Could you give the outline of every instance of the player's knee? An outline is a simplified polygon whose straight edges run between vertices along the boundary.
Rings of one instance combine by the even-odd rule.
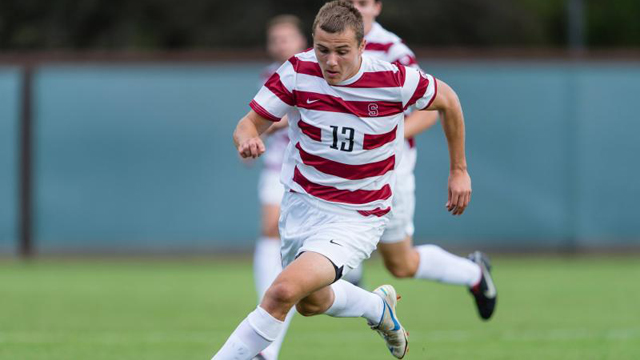
[[[292,305],[298,300],[299,296],[296,286],[292,284],[285,282],[280,282],[272,284],[265,294],[265,298],[269,301],[279,304],[288,305]]]
[[[409,278],[414,276],[415,271],[414,271],[404,264],[400,262],[386,262],[385,265],[388,270],[394,277],[399,278]]]
[[[296,309],[298,313],[305,317],[312,316],[320,314],[324,309],[319,305],[314,303],[302,301],[297,304],[296,305]]]

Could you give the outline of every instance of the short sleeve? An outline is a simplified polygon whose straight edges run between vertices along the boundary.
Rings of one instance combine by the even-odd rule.
[[[418,66],[416,58],[414,53],[410,50],[408,46],[402,42],[397,42],[390,48],[388,52],[388,56],[389,62],[398,64],[403,65],[409,67],[416,67]]]
[[[282,65],[278,69],[265,83],[253,99],[249,105],[254,111],[263,117],[272,121],[278,121],[286,114],[289,109],[295,105],[295,99],[293,93],[295,78],[295,71],[291,59]]]
[[[409,67],[405,69],[405,80],[402,89],[402,101],[405,109],[413,105],[419,110],[422,110],[430,106],[437,94],[437,81],[432,75],[426,74],[420,70]]]

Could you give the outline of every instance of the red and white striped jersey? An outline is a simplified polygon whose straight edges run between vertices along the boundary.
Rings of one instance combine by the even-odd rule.
[[[366,41],[365,50],[365,55],[369,56],[392,63],[397,63],[415,68],[419,68],[415,55],[403,41],[395,34],[385,29],[378,23],[374,22],[369,32],[363,37]],[[415,151],[415,138],[407,138],[407,147]],[[406,114],[408,115],[411,111],[411,108]]]
[[[369,32],[365,35],[364,40],[366,40],[365,50],[365,54],[391,63],[399,63],[406,66],[418,67],[415,55],[403,41],[395,34],[385,29],[378,23],[374,22]]]
[[[331,203],[366,214],[382,216],[390,210],[392,191],[395,181],[395,169],[402,153],[404,110],[413,104],[419,109],[427,108],[436,96],[437,86],[434,78],[415,69],[363,56],[361,65],[357,74],[335,86],[329,85],[323,77],[313,49],[293,56],[283,64],[261,89],[250,104],[253,110],[265,118],[277,121],[285,115],[289,117],[289,137],[291,141],[286,151],[281,177],[286,188]]]

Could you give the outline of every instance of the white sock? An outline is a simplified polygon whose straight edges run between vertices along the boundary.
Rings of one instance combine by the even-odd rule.
[[[374,293],[365,290],[343,280],[339,280],[330,286],[334,293],[334,301],[330,308],[324,313],[333,317],[363,317],[373,324],[379,324],[382,315],[384,307],[382,298]]]
[[[266,348],[260,352],[265,359],[272,360],[278,360],[279,352],[282,346],[287,330],[296,311],[294,306],[287,315],[284,322],[280,333],[274,341]]]
[[[259,302],[266,291],[278,275],[282,270],[281,253],[280,251],[281,247],[280,239],[278,238],[261,237],[257,242],[254,253],[254,280]]]
[[[433,280],[449,284],[472,286],[478,283],[481,278],[481,270],[479,266],[471,260],[451,254],[436,245],[423,245],[415,247],[420,256],[420,262],[414,278]]]
[[[212,360],[250,360],[274,341],[280,333],[282,328],[283,322],[276,319],[265,310],[258,306],[255,310],[248,315],[235,330],[220,350],[213,356]]]

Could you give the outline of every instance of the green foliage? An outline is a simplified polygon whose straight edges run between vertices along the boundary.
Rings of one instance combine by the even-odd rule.
[[[264,25],[269,17],[282,13],[292,13],[300,16],[306,25],[311,23],[323,0],[296,1],[290,0],[242,0],[236,1],[206,0],[185,0],[181,1],[161,0],[52,0],[48,1],[26,0],[3,0],[0,4],[0,49],[159,49],[260,47],[264,40]],[[401,35],[411,46],[471,46],[476,47],[499,46],[561,46],[566,44],[565,0],[449,0],[445,1],[395,0],[385,2],[380,20],[385,26]],[[584,0],[587,12],[588,44],[596,46],[640,46],[640,23],[636,20],[640,11],[640,3],[636,0]]]
[[[640,1],[634,0],[617,0],[613,1],[595,0],[590,0],[587,4],[588,21],[589,25],[587,38],[590,45],[598,47],[617,46],[627,47],[640,45],[640,21],[637,20],[640,15]]]

